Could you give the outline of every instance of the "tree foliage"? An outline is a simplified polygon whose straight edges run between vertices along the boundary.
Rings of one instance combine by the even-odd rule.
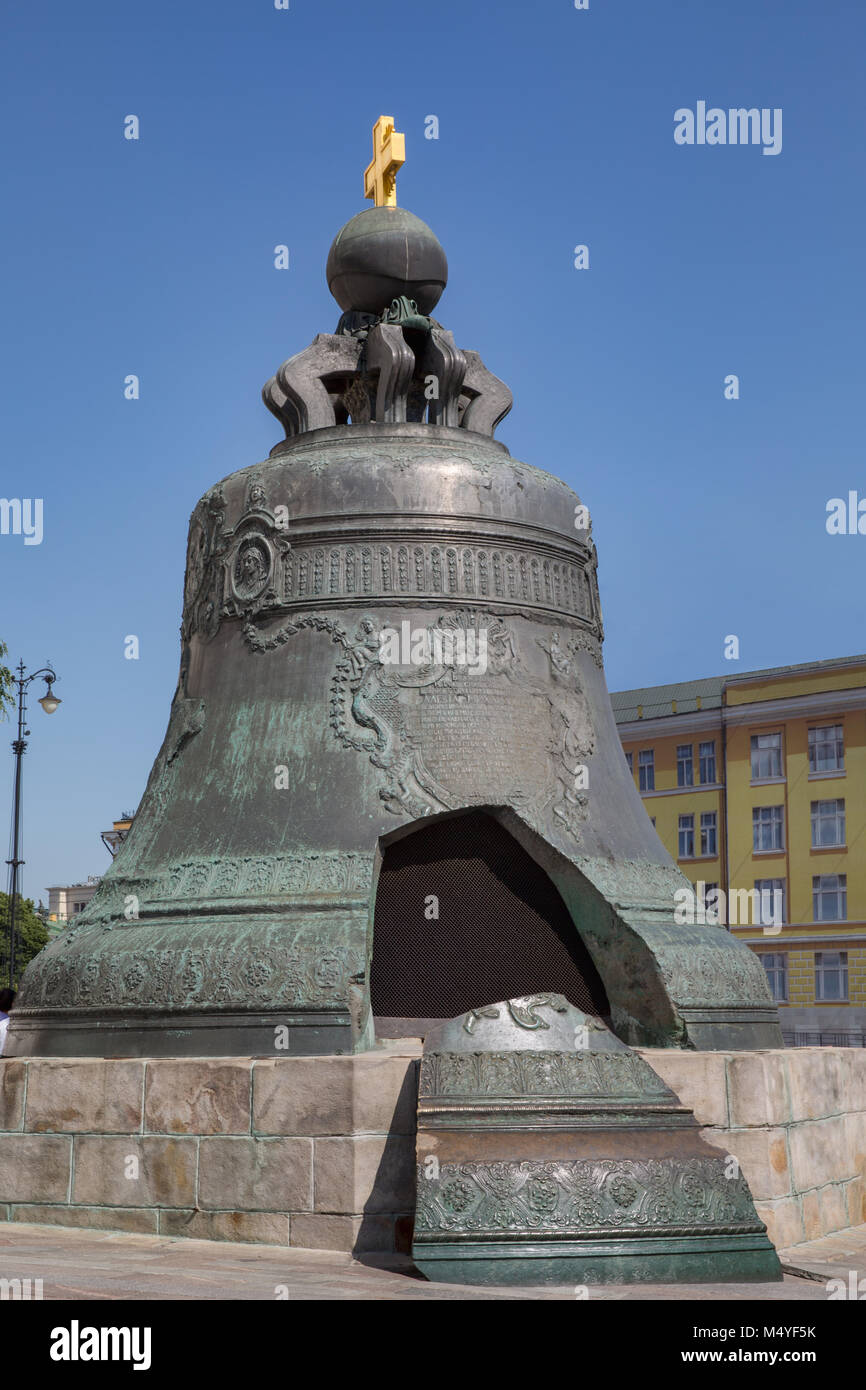
[[[13,672],[1,662],[8,654],[8,649],[5,643],[0,642],[0,719],[8,718],[8,711],[14,707],[14,679]]]
[[[43,921],[35,910],[33,900],[18,897],[16,910],[15,979],[14,987],[18,988],[26,966],[50,940],[49,933]],[[10,899],[8,894],[0,892],[0,985],[4,986],[8,983],[9,960],[9,937]]]

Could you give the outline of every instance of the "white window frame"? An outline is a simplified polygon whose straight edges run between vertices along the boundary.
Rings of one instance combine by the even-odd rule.
[[[786,952],[761,952],[760,957],[766,973],[771,995],[775,1002],[784,1003],[788,1002],[788,958]]]
[[[716,741],[712,740],[699,742],[699,785],[714,785],[717,779],[716,772]],[[712,776],[705,776],[705,767],[708,771],[711,764]],[[707,748],[711,751],[706,752]]]
[[[678,821],[678,859],[695,859],[695,836],[694,813],[687,813],[679,816]],[[684,843],[687,848],[684,853]],[[689,842],[691,847],[689,852],[688,848]]]
[[[785,844],[784,806],[761,806],[753,808],[753,854],[778,854],[784,852]],[[779,833],[779,843],[767,848],[761,844],[761,828],[767,826],[778,827]],[[778,813],[769,817],[764,813]]]
[[[812,885],[813,901],[813,921],[820,922],[847,921],[847,874],[830,874],[828,875],[813,875]],[[823,898],[835,897],[836,915],[828,916],[823,914]],[[841,906],[842,912],[838,912]]]
[[[782,736],[781,730],[751,735],[750,746],[750,762],[752,783],[784,779]],[[764,770],[774,768],[778,761],[778,770]]]
[[[710,882],[703,885],[702,904],[705,912],[718,912],[720,907],[719,882]]]
[[[755,908],[757,921],[761,926],[774,925],[777,919],[775,911],[777,895],[781,897],[781,912],[778,919],[783,925],[786,921],[786,880],[782,878],[758,879],[754,881],[754,888],[756,896]],[[767,894],[767,914],[764,913],[764,894]]]
[[[849,968],[847,951],[822,952],[815,952],[814,968],[815,972],[815,1001],[845,1003],[849,1001]],[[839,976],[839,993],[827,993],[827,976]]]
[[[694,747],[692,743],[677,745],[677,787],[690,787],[694,785]]]
[[[844,724],[837,724],[809,726],[808,731],[808,748],[809,774],[814,777],[836,772],[844,772]],[[833,743],[835,746],[833,763],[823,767],[818,765],[818,747],[829,747]],[[817,737],[822,734],[829,736],[821,740]]]
[[[846,818],[844,797],[811,801],[810,813],[811,825],[811,844],[813,849],[844,847],[846,842]],[[822,838],[827,832],[831,827],[834,839]]]
[[[718,819],[716,811],[700,812],[700,857],[707,858],[718,858]],[[712,841],[712,848],[709,844],[710,836]]]
[[[639,750],[638,760],[639,774],[639,788],[640,792],[655,790],[654,773],[654,748]]]

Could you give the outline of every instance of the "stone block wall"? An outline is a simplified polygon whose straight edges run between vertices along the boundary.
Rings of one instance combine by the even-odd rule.
[[[702,1122],[706,1138],[737,1158],[751,1189],[760,1218],[767,1224],[770,1239],[781,1249],[866,1221],[866,1049],[816,1047],[757,1052],[719,1053],[641,1049],[641,1054]]]
[[[254,1059],[0,1059],[0,1219],[347,1251],[409,1249],[414,1201],[414,1144],[419,1044],[349,1057]]]
[[[354,1057],[291,1057],[275,1059],[0,1059],[0,1219],[359,1252],[409,1250],[415,1199],[415,1132],[419,1044],[402,1042]],[[708,1140],[738,1158],[773,1243],[782,1248],[866,1221],[866,1049],[818,1048],[739,1053],[644,1049],[640,1052],[697,1116]]]

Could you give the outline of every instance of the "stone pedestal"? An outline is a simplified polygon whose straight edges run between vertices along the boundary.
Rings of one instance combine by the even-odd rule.
[[[412,1042],[352,1058],[204,1059],[0,1059],[0,1219],[359,1252],[409,1250],[414,1202],[414,1146],[417,1049]]]
[[[409,1250],[415,1203],[415,1131],[419,1044],[409,1042],[354,1057],[135,1059],[0,1059],[0,1219],[341,1250]],[[866,1221],[866,1049],[780,1049],[758,1053],[701,1053],[652,1048],[641,1053],[702,1124],[707,1140],[737,1157],[773,1244],[782,1249]]]
[[[640,1049],[640,1053],[695,1114],[704,1127],[705,1138],[737,1157],[750,1185],[758,1213],[776,1247],[785,1248],[866,1221],[866,1048],[798,1048],[754,1053],[690,1053],[659,1049]]]

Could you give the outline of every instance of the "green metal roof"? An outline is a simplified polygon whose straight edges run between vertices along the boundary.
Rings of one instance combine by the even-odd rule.
[[[829,668],[854,666],[866,663],[866,654],[764,669],[615,692],[610,694],[616,721],[622,723],[638,719],[638,707],[642,707],[642,716],[644,720],[667,716],[673,714],[672,703],[676,701],[676,714],[695,712],[698,708],[697,700],[699,696],[702,710],[720,708],[725,687],[733,684],[758,678],[824,670]]]
[[[638,719],[638,706],[642,707],[644,720],[672,714],[672,702],[676,701],[678,713],[692,712],[698,709],[697,698],[701,700],[701,710],[721,707],[725,677],[710,677],[696,680],[615,692],[610,695],[617,723]]]

